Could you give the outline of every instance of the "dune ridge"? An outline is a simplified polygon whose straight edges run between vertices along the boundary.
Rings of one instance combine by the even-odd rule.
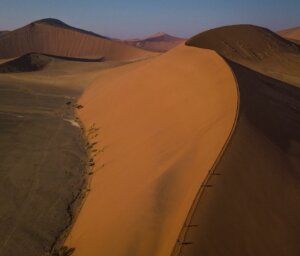
[[[159,32],[144,38],[140,39],[131,39],[123,41],[130,45],[148,50],[159,52],[165,52],[172,49],[173,48],[184,42],[186,39],[175,37],[163,32]]]
[[[136,63],[108,71],[88,88],[79,102],[85,107],[78,113],[86,128],[86,132],[90,137],[90,141],[100,153],[94,156],[95,167],[89,194],[70,234],[66,242],[69,247],[75,247],[75,255],[170,255],[186,216],[198,190],[221,150],[234,124],[237,106],[237,94],[235,80],[226,63],[215,52],[184,46],[180,46],[161,56],[143,63]],[[99,129],[97,134],[90,132]],[[215,76],[216,71],[219,75]]]
[[[67,57],[84,58],[95,58],[104,57],[108,60],[121,60],[136,59],[153,56],[153,54],[144,50],[133,47],[121,42],[117,42],[92,33],[71,27],[61,22],[56,21],[42,20],[43,21],[38,21],[16,30],[7,33],[1,36],[0,41],[0,58],[13,58],[33,52]]]
[[[300,220],[299,215],[300,208],[298,202],[300,198],[299,181],[300,152],[299,141],[299,114],[300,90],[295,87],[254,72],[234,63],[229,63],[236,74],[241,94],[241,100],[239,118],[236,129],[229,144],[215,170],[218,176],[212,175],[207,182],[213,187],[206,190],[195,208],[193,216],[189,222],[192,227],[188,231],[183,241],[191,245],[181,247],[181,253],[185,255],[199,255],[203,254],[211,256],[223,255],[284,255],[299,256],[300,248],[297,238]]]
[[[0,64],[0,73],[24,72],[27,72],[41,70],[45,67],[51,62],[51,58],[47,56],[39,54],[37,54],[31,53],[33,54],[28,54],[24,55],[19,58]]]
[[[202,48],[214,50],[226,58],[249,68],[253,70],[282,81],[298,86],[300,86],[299,70],[300,66],[300,46],[281,37],[268,29],[252,25],[233,25],[214,29],[198,34],[187,41],[186,45]]]
[[[277,32],[279,35],[288,39],[297,40],[299,43],[300,39],[300,27],[294,27],[296,28],[291,28],[283,30]]]
[[[297,86],[280,81],[254,71],[230,60],[241,58],[238,51],[234,57],[232,51],[226,52],[224,48],[220,48],[223,56],[227,61],[235,75],[240,93],[240,102],[239,115],[235,131],[214,171],[218,175],[211,175],[208,179],[207,183],[210,187],[204,190],[200,198],[195,201],[192,216],[187,219],[189,226],[180,236],[181,243],[174,251],[174,255],[206,255],[210,256],[227,255],[253,255],[257,256],[270,255],[274,256],[287,255],[295,256],[300,254],[300,247],[298,241],[300,219],[299,214],[300,209],[298,202],[300,198],[299,182],[300,150],[299,122],[300,90]],[[205,44],[207,48],[216,49],[216,44],[209,45],[204,33],[195,37],[197,41],[190,40],[189,44],[200,47]],[[291,49],[281,49],[278,54],[289,51]],[[213,30],[208,37],[213,39]],[[247,61],[239,59],[240,64]],[[282,64],[291,60],[286,58]],[[232,33],[228,27],[227,32]],[[263,38],[255,38],[259,41]],[[236,41],[241,42],[242,38]]]

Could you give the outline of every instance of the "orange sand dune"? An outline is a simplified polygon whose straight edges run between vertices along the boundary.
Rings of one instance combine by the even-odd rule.
[[[80,57],[84,58],[91,57],[97,58],[102,57],[112,60],[123,60],[140,58],[152,55],[154,54],[134,47],[133,47],[121,42],[117,42],[101,36],[82,30],[73,28],[59,21],[50,19],[35,22],[14,31],[2,35],[0,39],[0,58],[8,58],[20,56],[29,53],[34,52],[61,56],[70,57]]]
[[[198,189],[220,153],[234,126],[237,108],[237,91],[234,77],[224,60],[213,51],[183,46],[179,47],[157,58],[116,68],[105,72],[86,90],[79,103],[84,106],[79,115],[84,124],[91,143],[97,143],[93,149],[95,165],[90,191],[74,226],[66,242],[68,246],[76,248],[74,256],[125,255],[161,256],[170,255]]]
[[[212,185],[204,190],[197,203],[193,214],[188,222],[190,228],[185,228],[186,234],[180,237],[181,245],[173,255],[193,256],[197,255],[216,256],[224,255],[237,256],[245,255],[254,256],[300,256],[299,234],[300,230],[300,188],[299,184],[300,148],[299,118],[300,100],[300,89],[277,80],[265,76],[230,62],[232,68],[237,78],[240,94],[240,108],[238,121],[232,137],[221,159],[214,170],[215,175],[210,175],[207,184]]]
[[[214,50],[227,59],[240,64],[258,72],[282,81],[285,82],[300,86],[300,78],[299,74],[300,66],[300,46],[279,36],[275,33],[265,28],[252,25],[233,25],[213,29],[199,34],[193,37],[186,42],[187,45],[202,48]]]
[[[278,30],[278,34],[289,39],[297,40],[300,41],[300,27],[296,27],[294,28],[287,29],[279,31]]]
[[[164,52],[169,50],[177,46],[185,41],[185,39],[172,36],[162,32],[161,32],[154,34],[142,39],[138,39],[126,40],[125,42],[136,47],[142,48],[148,50],[159,52]]]
[[[251,256],[296,256],[300,255],[299,235],[300,231],[300,188],[299,184],[300,156],[300,135],[299,131],[300,111],[299,65],[300,51],[298,46],[279,37],[266,29],[250,26],[241,25],[216,29],[200,34],[189,40],[188,44],[197,47],[204,47],[218,50],[227,60],[237,79],[240,97],[238,118],[234,132],[222,156],[207,179],[207,186],[198,195],[183,228],[173,255],[238,256],[246,255]],[[270,76],[264,75],[253,70],[262,70]],[[269,76],[280,77],[281,81]],[[240,64],[248,65],[252,70]]]

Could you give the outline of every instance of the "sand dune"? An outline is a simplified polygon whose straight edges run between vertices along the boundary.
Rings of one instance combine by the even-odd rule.
[[[97,59],[85,59],[79,58],[65,57],[35,53],[30,53],[22,56],[18,58],[12,59],[14,60],[9,60],[3,63],[0,63],[0,73],[10,73],[25,72],[29,72],[41,70],[43,69],[54,60],[62,60],[66,62],[68,61],[77,62],[99,62],[103,60],[103,58]]]
[[[1,36],[9,32],[10,31],[0,31],[0,36]]]
[[[235,132],[221,160],[215,169],[216,175],[211,175],[207,183],[213,186],[206,189],[200,198],[193,215],[188,223],[191,227],[185,235],[185,239],[181,236],[182,241],[191,244],[181,246],[181,255],[206,255],[210,256],[229,255],[235,256],[246,255],[262,256],[266,255],[279,256],[283,255],[296,256],[300,254],[300,247],[298,238],[300,223],[300,208],[299,204],[300,196],[299,182],[300,152],[299,114],[300,90],[297,88],[254,72],[236,64],[231,63],[232,68],[236,74],[241,96],[239,118]]]
[[[158,32],[160,33],[157,33],[141,39],[136,39],[126,40],[125,42],[136,47],[158,52],[164,52],[169,50],[177,46],[185,41],[185,39],[172,36],[168,34],[162,32]]]
[[[283,30],[277,32],[280,36],[290,39],[300,41],[300,27],[294,27],[296,28],[292,28]]]
[[[220,54],[228,59],[250,68],[254,70],[282,81],[300,86],[299,70],[300,66],[300,46],[279,36],[271,31],[267,29],[251,25],[234,25],[210,30],[195,36],[187,41],[187,45],[215,50]]]
[[[26,26],[2,35],[0,39],[0,58],[9,58],[16,57],[33,52],[69,57],[86,58],[95,58],[104,57],[109,60],[118,60],[137,59],[153,55],[152,53],[133,47],[121,42],[117,42],[95,34],[68,26],[60,21],[51,19],[47,19],[31,23]]]
[[[180,243],[175,247],[174,255],[206,255],[210,256],[229,255],[237,256],[244,255],[262,256],[266,255],[279,256],[283,255],[296,256],[300,254],[300,248],[298,238],[300,223],[299,208],[300,192],[299,186],[300,148],[300,135],[299,131],[300,111],[300,89],[294,86],[255,72],[247,68],[228,60],[237,80],[240,93],[240,101],[239,116],[234,133],[224,153],[207,181],[208,187],[199,193],[179,238]],[[214,48],[221,46],[213,43],[210,47],[209,41],[205,41],[205,33],[190,40],[189,44]],[[239,52],[235,57],[233,49],[225,48],[219,48],[222,54],[229,58],[234,59],[240,58],[238,62],[245,62],[248,55],[243,57]],[[278,54],[291,49],[280,49]],[[269,43],[269,47],[274,55],[276,48],[271,48]],[[283,41],[282,47],[291,46]],[[238,43],[244,40],[235,36]],[[250,39],[252,34],[242,36]],[[223,42],[218,33],[216,38]],[[211,33],[209,38],[213,38],[213,30]],[[282,64],[286,62],[290,59],[285,59]],[[256,37],[256,41],[263,41]],[[226,32],[231,32],[229,27]],[[247,44],[253,44],[250,40]]]
[[[175,49],[150,61],[128,65],[105,72],[88,88],[79,102],[85,107],[78,112],[84,124],[95,154],[93,158],[95,165],[90,192],[74,226],[66,242],[68,246],[77,248],[74,255],[123,255],[152,255],[170,255],[186,216],[199,187],[218,156],[233,127],[237,108],[237,92],[234,78],[229,68],[222,58],[212,51],[180,46]]]
[[[22,72],[36,71],[39,70],[43,69],[44,67],[48,65],[51,60],[51,58],[47,56],[40,54],[27,54],[19,58],[0,64],[0,73]]]

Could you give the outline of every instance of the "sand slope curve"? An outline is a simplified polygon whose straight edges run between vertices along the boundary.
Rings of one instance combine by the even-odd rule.
[[[218,175],[212,175],[207,183],[213,187],[205,190],[197,205],[189,225],[193,227],[189,229],[184,241],[180,252],[184,255],[206,255],[210,256],[229,255],[240,255],[259,256],[268,255],[275,256],[286,255],[295,256],[300,254],[300,248],[298,238],[300,224],[299,211],[300,190],[299,186],[300,146],[299,125],[300,89],[254,72],[234,63],[230,63],[238,82],[241,96],[239,118],[236,129],[228,146],[214,171]]]
[[[185,39],[177,37],[172,36],[168,34],[161,32],[154,34],[142,39],[138,39],[126,40],[125,42],[136,47],[142,48],[148,50],[159,52],[164,52],[172,49],[185,41]]]
[[[68,246],[77,248],[74,255],[150,255],[170,255],[193,200],[202,182],[215,161],[231,131],[235,120],[237,105],[237,92],[234,78],[227,64],[213,51],[180,46],[166,54],[149,61],[125,66],[106,72],[85,92],[79,103],[85,107],[78,112],[86,128],[86,132],[99,154],[94,156],[95,166],[90,192],[75,224],[66,242]]]
[[[227,61],[236,77],[240,94],[239,118],[233,135],[219,162],[214,169],[214,174],[209,177],[207,184],[209,185],[195,204],[192,216],[188,223],[189,227],[181,242],[180,249],[175,251],[174,255],[184,255],[189,256],[200,255],[217,256],[222,255],[277,256],[286,255],[295,256],[300,254],[300,248],[298,238],[300,223],[299,212],[300,188],[299,190],[300,144],[299,126],[300,122],[300,89],[294,86],[256,72],[229,60]],[[199,46],[203,43],[200,38],[196,41]]]
[[[286,38],[295,40],[300,41],[300,27],[296,27],[294,28],[293,28],[282,30],[278,32],[279,35]]]
[[[54,22],[51,19],[38,21],[21,28],[2,35],[0,39],[0,58],[9,58],[16,57],[33,52],[67,57],[84,58],[97,58],[104,57],[109,60],[119,60],[136,59],[153,55],[150,52],[130,46],[124,43],[114,41],[87,31],[73,28],[59,21]]]
[[[256,71],[284,82],[291,83],[300,86],[299,72],[300,66],[300,46],[283,38],[271,31],[265,28],[252,25],[233,25],[213,29],[199,34],[193,37],[187,41],[187,45],[202,48],[214,50],[226,58]]]

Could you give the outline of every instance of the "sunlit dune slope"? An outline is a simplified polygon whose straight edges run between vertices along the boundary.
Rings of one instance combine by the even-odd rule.
[[[35,52],[70,57],[83,57],[81,58],[94,57],[96,58],[103,57],[110,60],[122,60],[142,58],[148,56],[153,55],[152,53],[133,47],[121,42],[117,42],[92,33],[71,27],[58,20],[48,19],[45,20],[37,21],[19,29],[6,33],[0,37],[0,58],[8,58],[20,56],[28,53]]]
[[[90,255],[123,255],[163,256],[170,255],[198,189],[220,153],[234,126],[238,100],[235,80],[227,64],[213,51],[183,46],[179,46],[173,50],[154,59],[121,67],[105,72],[86,91],[79,102],[83,107],[79,115],[85,126],[92,150],[95,165],[90,189],[82,209],[66,242],[68,246],[76,248],[75,256]]]
[[[300,27],[294,27],[296,28],[292,28],[284,30],[279,31],[278,34],[281,35],[281,36],[286,38],[295,40],[300,41]]]
[[[299,71],[300,67],[300,46],[279,36],[268,29],[251,25],[233,25],[210,30],[197,35],[187,41],[187,45],[197,47],[211,49],[216,51],[223,56],[228,59],[248,67],[254,70],[283,81],[295,84],[300,85]]]

